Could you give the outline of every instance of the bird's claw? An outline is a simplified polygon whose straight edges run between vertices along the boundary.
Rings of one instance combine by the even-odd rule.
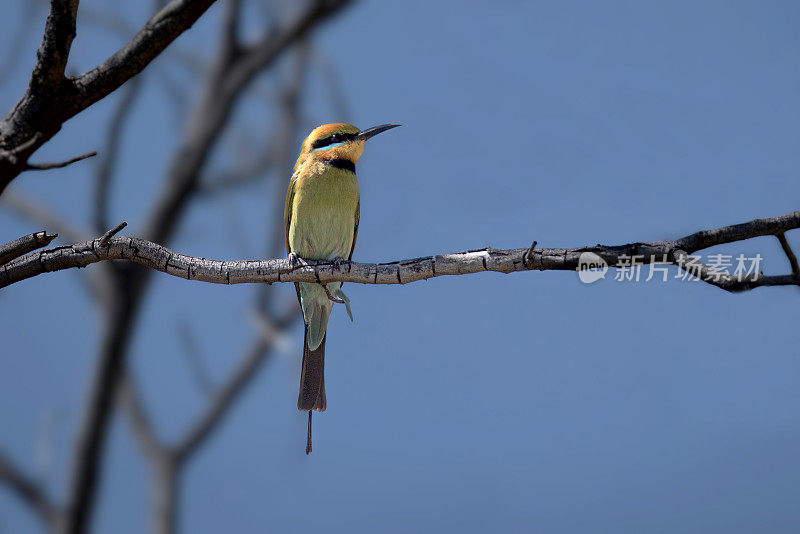
[[[345,303],[343,302],[345,301],[335,297],[331,294],[329,289],[326,284],[322,284],[323,287],[325,292],[328,299],[329,300],[335,303]]]
[[[302,261],[298,254],[294,252],[290,252],[288,255],[289,268],[292,270],[297,269],[301,265]]]

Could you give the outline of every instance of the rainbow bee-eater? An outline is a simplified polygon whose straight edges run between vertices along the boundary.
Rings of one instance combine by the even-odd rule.
[[[400,125],[389,124],[361,130],[349,124],[335,123],[320,126],[313,130],[303,142],[288,188],[285,206],[285,227],[286,245],[291,264],[295,265],[299,259],[340,261],[351,259],[358,231],[360,211],[359,187],[356,177],[356,164],[363,152],[366,141],[377,134]],[[307,283],[295,283],[305,325],[304,344],[298,408],[309,412],[309,436],[306,453],[310,452],[311,410],[323,411],[327,408],[324,380],[324,358],[327,322],[334,302],[343,302],[352,321],[349,300],[342,291],[340,281],[327,284]]]

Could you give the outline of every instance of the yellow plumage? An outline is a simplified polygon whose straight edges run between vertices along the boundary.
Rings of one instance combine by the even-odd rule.
[[[320,126],[312,131],[302,144],[287,193],[285,208],[285,231],[287,252],[293,260],[297,257],[314,260],[350,259],[357,236],[360,204],[358,183],[356,179],[355,165],[363,152],[365,140],[396,125],[385,125],[362,131],[352,125],[337,123]],[[325,284],[295,283],[305,323],[303,363],[298,409],[324,411],[326,407],[324,380],[324,353],[327,322],[334,302],[346,302],[349,314],[349,299],[341,292],[341,282]],[[310,451],[310,422],[308,451]]]

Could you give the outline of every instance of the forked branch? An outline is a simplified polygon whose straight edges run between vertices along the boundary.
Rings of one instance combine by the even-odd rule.
[[[0,477],[17,496],[31,507],[44,522],[50,525],[54,525],[58,517],[59,511],[45,493],[44,489],[36,481],[20,471],[16,465],[0,451]]]
[[[291,265],[288,259],[221,261],[185,256],[145,239],[107,235],[91,241],[34,252],[0,267],[0,288],[43,273],[88,265],[104,260],[127,260],[177,277],[221,284],[244,283],[305,282],[327,283],[337,281],[370,284],[401,284],[446,275],[455,275],[489,271],[508,273],[527,270],[577,270],[583,254],[593,253],[611,267],[628,265],[631,258],[638,258],[639,264],[661,262],[680,266],[706,282],[729,291],[741,291],[763,286],[800,285],[800,273],[766,276],[758,272],[744,276],[725,275],[689,256],[694,252],[718,245],[769,235],[782,236],[786,231],[800,228],[800,210],[778,217],[755,220],[740,224],[702,231],[677,239],[609,246],[601,245],[569,249],[527,248],[501,250],[490,248],[376,264],[341,261],[301,261],[300,265]],[[796,260],[787,243],[784,248],[794,269]]]
[[[57,168],[89,156],[57,164],[36,165],[27,163],[29,156],[55,135],[66,121],[111,93],[140,72],[208,9],[215,0],[174,0],[154,15],[126,45],[99,65],[78,77],[66,77],[65,72],[72,42],[76,33],[76,21],[79,0],[51,0],[49,14],[29,85],[21,99],[0,123],[0,194],[15,177],[25,170]]]

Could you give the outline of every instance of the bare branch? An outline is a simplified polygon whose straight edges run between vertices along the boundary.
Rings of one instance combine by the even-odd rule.
[[[83,109],[103,98],[118,88],[128,80],[140,72],[170,44],[187,29],[213,4],[215,0],[174,0],[151,18],[139,32],[121,49],[98,66],[79,77],[74,83],[80,97],[78,104]]]
[[[204,197],[251,183],[266,173],[271,166],[279,164],[282,169],[291,168],[296,147],[296,139],[300,132],[301,115],[300,108],[303,87],[311,56],[311,45],[304,39],[298,44],[293,66],[278,96],[276,108],[278,116],[271,143],[262,142],[262,149],[249,151],[256,153],[256,157],[244,162],[236,168],[225,173],[220,173],[212,178],[206,178],[198,187],[197,193]],[[279,227],[282,223],[284,195],[280,192],[270,191],[270,197],[278,204],[275,217],[270,221]],[[283,243],[282,233],[276,232],[275,239],[279,245]],[[282,180],[276,185],[281,188],[285,186]],[[270,244],[269,251],[274,250],[274,245]],[[265,149],[269,145],[272,149]]]
[[[39,132],[34,132],[32,135],[17,145],[9,149],[4,149],[0,148],[0,161],[5,160],[11,164],[16,165],[24,159],[28,159],[25,156],[26,152],[31,153],[37,145],[42,139],[42,134]],[[2,127],[2,123],[0,123],[0,127]]]
[[[20,192],[15,188],[11,188],[0,198],[0,202],[7,206],[11,211],[33,223],[56,231],[56,236],[67,242],[81,242],[91,235],[88,231],[75,227],[64,218],[54,212],[52,208],[39,203]],[[102,269],[77,278],[85,286],[91,296],[97,298],[105,298],[110,288],[107,269]]]
[[[625,259],[641,255],[643,264],[663,260],[677,264],[687,260],[686,255],[705,248],[766,235],[774,235],[800,227],[800,210],[779,217],[754,220],[746,223],[698,232],[680,239],[612,246],[599,246],[568,249],[535,249],[532,254],[529,248],[501,250],[491,248],[377,264],[369,264],[352,262],[302,261],[299,266],[292,266],[288,259],[222,261],[186,256],[172,251],[160,245],[139,238],[115,237],[103,242],[103,238],[68,246],[33,252],[9,265],[0,267],[0,288],[46,272],[88,265],[102,260],[123,259],[178,277],[222,284],[243,283],[305,282],[329,283],[336,281],[370,284],[401,284],[446,275],[457,275],[488,271],[508,273],[526,270],[577,270],[581,253],[593,252],[611,266],[625,265]],[[714,284],[729,290],[741,290],[770,285],[800,285],[800,277],[792,274],[744,281],[738,286],[733,283]]]
[[[674,263],[689,274],[712,285],[731,292],[735,292],[753,289],[757,287],[792,285],[800,285],[800,277],[793,275],[765,276],[760,273],[753,273],[740,276],[732,275],[713,269],[702,262],[697,258],[690,256],[687,252],[676,248],[673,252]]]
[[[222,50],[223,55],[227,55],[231,58],[239,52],[239,20],[241,9],[241,4],[240,0],[227,0],[225,7],[225,12],[223,17]]]
[[[352,2],[348,0],[315,0],[310,3],[308,8],[283,28],[271,32],[256,42],[243,48],[241,56],[230,71],[230,80],[229,84],[232,88],[241,87],[248,83],[258,72],[273,61],[288,46],[302,39],[312,27],[338,12]]]
[[[259,338],[249,350],[247,355],[226,382],[213,397],[206,412],[195,424],[175,448],[175,455],[179,462],[187,462],[191,454],[195,452],[227,410],[237,395],[255,375],[257,370],[260,366],[266,353],[266,344]]]
[[[99,240],[98,244],[102,247],[108,245],[109,240],[127,226],[127,222],[123,222],[115,227],[107,231]]]
[[[237,369],[232,373],[211,399],[205,412],[173,450],[178,464],[184,464],[204,441],[230,408],[235,400],[254,377],[272,347],[282,339],[281,334],[297,316],[296,307],[294,305],[286,308],[280,316],[274,320],[269,320],[266,316],[260,315],[261,333],[256,339]]]
[[[90,520],[101,464],[113,402],[125,361],[122,356],[127,348],[140,302],[133,302],[128,299],[110,299],[104,311],[104,320],[108,322],[101,339],[97,361],[87,394],[87,398],[75,444],[63,521],[59,525],[58,531],[71,534],[85,532]],[[120,284],[113,290],[120,292],[130,291],[125,286],[134,283],[119,276],[114,279]]]
[[[80,8],[81,23],[89,23],[127,41],[130,37],[138,32],[139,28],[132,24],[112,8],[99,8],[92,5]],[[168,64],[171,69],[175,64],[186,69],[189,73],[196,74],[202,73],[206,66],[203,57],[192,51],[182,47],[178,43],[174,43],[162,52],[161,57],[173,60]],[[160,10],[165,2],[156,1],[156,10]]]
[[[189,202],[196,190],[197,180],[230,116],[237,99],[259,70],[269,65],[300,36],[304,34],[348,2],[344,0],[333,1],[315,0],[299,19],[274,32],[274,38],[266,41],[270,54],[264,55],[259,50],[259,62],[250,62],[245,76],[232,76],[233,71],[243,72],[235,66],[246,57],[242,52],[231,58],[219,53],[215,66],[209,70],[199,101],[184,129],[184,133],[169,169],[163,190],[155,201],[151,215],[146,218],[145,235],[156,241],[167,242],[176,229]],[[66,508],[65,532],[78,532],[86,528],[97,495],[97,481],[101,466],[111,411],[110,406],[124,369],[133,325],[147,289],[151,270],[118,263],[113,270],[113,288],[103,313],[106,324],[75,452]],[[155,490],[174,500],[173,462],[167,462],[158,472],[163,481]],[[175,6],[199,6],[208,0],[175,0],[154,18],[159,18]],[[88,84],[79,93],[81,102],[85,92],[91,93],[91,83],[105,84],[102,78],[94,78],[91,70],[80,79]],[[175,500],[165,503],[157,498],[157,515],[164,517],[167,524]],[[91,246],[104,250],[115,248],[116,236],[103,247],[98,239],[92,241]],[[137,62],[137,56],[127,57],[123,49],[116,59],[123,67],[126,60]],[[4,175],[0,161],[0,181]],[[110,73],[104,78],[115,78]],[[181,17],[169,15],[173,20]],[[120,80],[113,81],[110,88]]]
[[[175,39],[195,22],[215,0],[174,0],[150,19],[136,36],[121,49],[101,64],[77,78],[66,78],[64,74],[72,41],[75,35],[75,21],[79,0],[51,0],[51,9],[29,86],[22,98],[0,124],[0,194],[13,179],[26,169],[27,158],[61,129],[63,123],[120,87],[123,83],[140,72]]]
[[[62,69],[45,92],[32,83],[18,104],[0,124],[0,193],[25,168],[30,155],[58,132],[64,122],[111,92],[140,71],[172,41],[204,12],[214,0],[174,0],[147,23],[143,30],[118,52],[97,67],[76,78],[65,78]],[[238,51],[216,65],[216,71],[209,73],[206,88],[170,168],[164,193],[160,195],[147,225],[147,234],[166,242],[180,220],[180,216],[196,186],[198,176],[209,156],[216,140],[228,121],[235,102],[258,72],[271,64],[300,37],[348,2],[344,0],[314,0],[296,19],[268,34],[245,52]],[[96,494],[112,403],[124,369],[128,344],[150,270],[115,263],[109,271],[109,298],[103,301],[105,327],[76,442],[64,513],[57,527],[60,532],[82,532],[88,527]],[[237,375],[231,390],[222,389],[216,416],[209,420],[201,435],[206,436],[248,380]],[[159,476],[174,489],[174,463],[170,460],[158,469]],[[113,232],[89,242],[98,250],[115,248]],[[29,254],[12,261],[13,265],[33,258]],[[66,66],[68,48],[62,56]]]
[[[152,532],[159,534],[166,534],[174,532],[175,522],[175,502],[177,494],[177,486],[178,468],[171,450],[159,442],[129,370],[121,378],[118,399],[123,410],[127,415],[135,439],[149,461],[153,479],[153,489],[152,496],[154,513],[151,519],[153,525]]]
[[[129,418],[136,438],[149,460],[153,475],[153,531],[157,533],[174,533],[176,517],[175,505],[178,482],[187,463],[228,412],[262,365],[273,345],[284,340],[282,334],[289,323],[297,318],[296,307],[292,306],[274,323],[264,318],[263,333],[253,347],[249,349],[238,367],[210,399],[203,413],[173,448],[159,442],[146,415],[142,401],[133,385],[129,373],[122,381],[120,399]]]
[[[292,21],[266,35],[256,43],[243,48],[233,59],[223,51],[218,58],[196,111],[185,131],[185,135],[170,168],[168,180],[156,203],[143,232],[147,238],[157,242],[167,242],[176,228],[177,214],[185,207],[188,197],[197,189],[199,173],[209,154],[210,148],[228,123],[233,105],[237,98],[259,72],[271,64],[287,49],[298,41],[317,25],[323,22],[349,4],[351,0],[315,0]]]
[[[17,239],[4,245],[0,245],[0,265],[7,264],[12,260],[24,255],[33,250],[49,245],[52,240],[56,238],[59,234],[47,234],[46,231],[40,231]]]
[[[41,89],[52,90],[62,83],[72,42],[76,33],[76,20],[79,0],[50,0],[50,11],[46,23],[42,42],[37,54],[37,60],[31,80],[31,86],[35,91]]]
[[[58,517],[58,511],[55,506],[45,494],[42,488],[34,481],[21,472],[10,459],[0,452],[0,477],[21,500],[31,507],[36,514],[46,523],[50,525],[54,525]]]
[[[25,170],[48,170],[62,168],[77,162],[97,155],[96,150],[70,159],[62,162],[37,164],[26,163]]]
[[[796,276],[800,276],[800,266],[798,265],[798,261],[791,247],[786,239],[785,234],[782,232],[776,235],[776,236],[779,241],[784,252],[789,260],[792,271]]]

